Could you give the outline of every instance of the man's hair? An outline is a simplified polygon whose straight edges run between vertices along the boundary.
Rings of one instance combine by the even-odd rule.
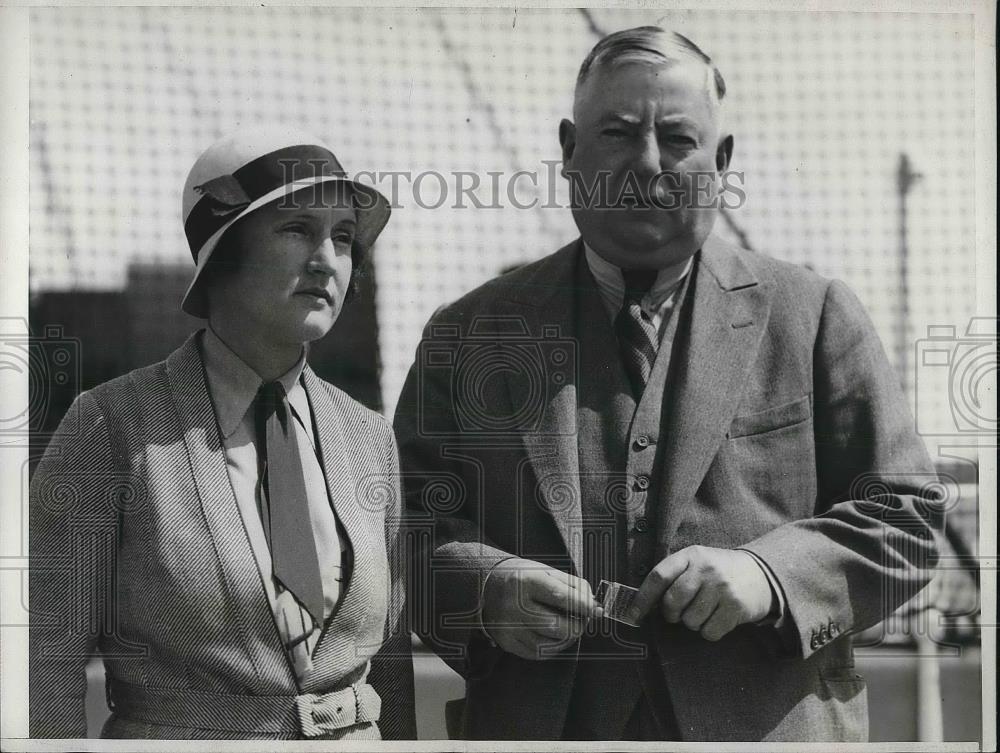
[[[710,80],[706,82],[706,88],[716,104],[721,103],[725,95],[726,87],[723,77],[709,56],[690,40],[677,32],[668,31],[656,26],[643,26],[613,33],[603,38],[594,46],[581,65],[577,79],[576,88],[578,92],[595,69],[630,62],[646,62],[660,65],[694,61],[705,65],[711,76]]]

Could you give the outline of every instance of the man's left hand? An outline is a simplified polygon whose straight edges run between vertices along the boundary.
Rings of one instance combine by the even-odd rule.
[[[627,616],[637,623],[658,604],[665,619],[672,623],[681,622],[688,628],[699,632],[706,640],[717,641],[740,624],[760,621],[772,611],[772,590],[762,568],[749,552],[690,545],[660,561],[646,577]]]

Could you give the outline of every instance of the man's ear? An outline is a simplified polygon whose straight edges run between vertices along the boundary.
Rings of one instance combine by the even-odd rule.
[[[573,122],[567,119],[563,119],[560,123],[559,130],[559,140],[561,145],[563,166],[561,174],[565,177],[568,164],[571,160],[575,149],[575,126]]]
[[[734,140],[732,135],[728,135],[721,140],[718,145],[715,159],[717,172],[721,174],[727,170],[732,158]]]

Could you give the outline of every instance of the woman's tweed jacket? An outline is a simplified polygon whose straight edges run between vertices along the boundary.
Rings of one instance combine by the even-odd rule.
[[[380,722],[330,731],[329,737],[415,738],[410,636],[403,619],[405,573],[400,555],[398,461],[392,430],[384,420],[305,368],[302,378],[312,407],[329,494],[353,546],[354,566],[347,592],[327,623],[314,655],[315,673],[299,689],[280,640],[234,496],[195,333],[165,361],[134,371],[80,395],[62,422],[32,480],[30,491],[30,733],[32,737],[85,737],[86,663],[96,651],[104,657],[111,701],[120,701],[102,732],[107,737],[198,738],[301,737],[297,714],[310,697],[360,682],[371,661],[368,680],[383,700]],[[156,697],[145,709],[135,698]]]

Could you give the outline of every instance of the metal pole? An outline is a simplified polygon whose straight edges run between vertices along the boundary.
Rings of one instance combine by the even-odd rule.
[[[917,669],[917,719],[918,739],[922,742],[943,742],[943,714],[939,665],[936,646],[929,635],[934,626],[939,624],[940,612],[930,604],[927,609],[919,611],[910,618],[910,628],[915,633]],[[910,344],[908,335],[910,318],[909,295],[909,257],[907,223],[907,197],[914,184],[922,178],[921,174],[914,172],[907,154],[901,152],[897,172],[897,189],[899,197],[899,292],[900,298],[897,345],[897,362],[901,381],[904,392],[908,391],[908,375]]]
[[[907,224],[907,195],[915,183],[924,176],[913,171],[907,154],[901,152],[897,172],[897,189],[899,196],[899,291],[900,299],[897,344],[897,365],[904,394],[908,394],[910,354],[909,327],[910,318],[909,295],[909,258]]]
[[[940,623],[940,612],[933,606],[924,611],[921,629],[916,630],[917,678],[917,724],[918,738],[920,742],[944,742],[943,706],[938,649],[930,635],[932,628]],[[917,622],[922,622],[918,616]]]

